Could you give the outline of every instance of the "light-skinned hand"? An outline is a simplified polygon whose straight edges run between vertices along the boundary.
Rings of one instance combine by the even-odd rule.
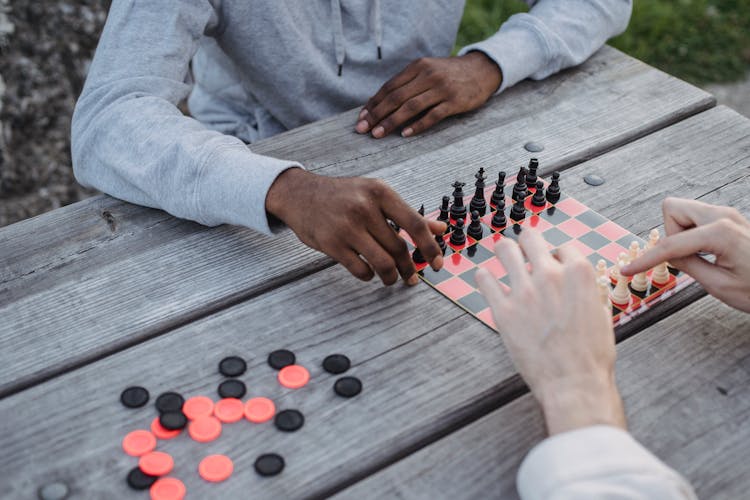
[[[405,242],[388,224],[388,218],[407,231],[427,261],[436,271],[443,266],[443,254],[433,236],[444,233],[446,227],[443,222],[426,220],[383,181],[369,178],[336,178],[317,175],[299,168],[292,168],[283,172],[272,185],[266,197],[266,210],[289,226],[303,243],[326,254],[343,265],[357,278],[368,282],[376,273],[385,285],[393,285],[400,275],[408,285],[419,283],[414,264]]]
[[[494,320],[513,361],[543,410],[549,433],[554,434],[592,425],[603,424],[626,428],[621,399],[615,383],[614,368],[616,354],[611,316],[600,301],[593,267],[579,251],[570,246],[562,246],[554,257],[539,232],[525,227],[519,238],[520,246],[510,239],[501,239],[494,250],[510,277],[510,291],[504,290],[499,282],[486,270],[481,269],[475,274],[480,290],[491,308]],[[523,254],[528,258],[532,271],[527,270]]]
[[[463,56],[442,58],[422,58],[411,63],[405,69],[383,85],[375,95],[371,97],[360,113],[355,129],[359,133],[371,132],[373,138],[382,138],[404,125],[402,136],[407,137],[421,133],[447,117],[479,108],[498,89],[502,81],[502,74],[496,63],[480,52],[471,52]]]
[[[644,271],[666,261],[700,282],[707,292],[731,306],[750,313],[750,222],[734,208],[712,205],[698,201],[675,198],[666,198],[662,205],[666,238],[661,239],[655,247],[623,268],[621,272],[628,276]],[[715,255],[715,262],[711,263],[696,254],[703,251]]]

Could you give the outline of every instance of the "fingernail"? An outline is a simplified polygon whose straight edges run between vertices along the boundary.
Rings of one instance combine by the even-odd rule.
[[[417,284],[419,280],[417,275],[415,274],[414,274],[408,278],[406,282],[409,286],[413,286]]]
[[[372,134],[374,137],[379,138],[383,136],[384,134],[384,129],[382,126],[378,126],[373,129]]]
[[[408,137],[412,135],[413,133],[413,129],[409,127],[402,131],[402,137]]]
[[[362,109],[358,117],[359,120],[362,120],[366,117],[368,113],[367,109]]]
[[[443,266],[443,258],[440,254],[433,260],[432,265],[432,267],[434,271],[439,271]]]
[[[357,132],[361,133],[365,133],[368,131],[369,125],[367,121],[363,120],[362,120],[357,123],[356,128]]]

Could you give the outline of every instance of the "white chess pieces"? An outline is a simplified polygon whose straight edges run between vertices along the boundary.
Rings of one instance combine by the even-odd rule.
[[[606,261],[603,259],[599,259],[596,265],[596,269],[597,277],[599,278],[603,278],[601,277],[607,278],[607,268]]]
[[[634,261],[639,255],[640,251],[640,247],[637,241],[633,240],[630,244],[628,255],[628,263],[630,263]]]
[[[597,276],[597,283],[600,295],[600,299],[604,307],[609,311],[611,311],[612,304],[609,296],[610,294],[610,281],[605,274],[605,276]]]
[[[620,260],[613,270],[613,275],[617,280],[617,284],[610,294],[610,298],[613,304],[620,306],[627,306],[630,302],[630,291],[628,287],[628,279],[620,273],[620,269],[625,265],[624,261]]]
[[[651,249],[658,243],[660,236],[659,230],[655,228],[651,230],[649,235],[649,239],[647,243],[646,250],[650,250]]]
[[[670,274],[668,268],[667,262],[662,262],[653,268],[651,276],[652,283],[658,286],[662,286],[668,283],[670,278]]]
[[[625,252],[621,252],[618,256],[618,262],[621,262],[620,266],[616,265],[610,270],[610,278],[615,284],[619,282],[621,276],[619,272],[619,267],[621,267],[628,263],[628,254]]]
[[[635,291],[640,292],[645,292],[648,287],[648,281],[647,270],[633,276],[630,283],[630,287]],[[643,250],[639,249],[636,257],[637,257],[643,254]]]

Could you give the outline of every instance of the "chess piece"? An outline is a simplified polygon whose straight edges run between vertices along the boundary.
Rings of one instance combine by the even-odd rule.
[[[492,207],[496,207],[500,202],[504,202],[505,198],[504,191],[504,187],[506,172],[502,171],[498,173],[498,179],[495,184],[496,184],[495,190],[493,192],[491,197],[490,204]]]
[[[463,218],[459,218],[456,222],[454,229],[451,234],[450,239],[451,244],[456,246],[460,246],[464,245],[466,240],[466,236],[464,232],[464,222]]]
[[[439,214],[437,220],[449,224],[449,210],[450,196],[443,196]]]
[[[649,250],[653,248],[658,242],[660,238],[660,234],[658,229],[655,228],[650,231],[649,235],[649,239],[646,246],[646,250]]]
[[[537,172],[539,163],[536,158],[532,158],[529,162],[528,171],[526,178],[526,184],[529,186],[536,186],[538,178]]]
[[[610,297],[610,281],[605,277],[599,276],[597,279],[597,283],[601,301],[608,311],[611,311],[612,303]]]
[[[512,197],[514,201],[523,200],[527,197],[528,193],[526,182],[526,177],[527,171],[525,167],[521,167],[517,176],[516,183],[513,188]]]
[[[533,206],[540,207],[545,207],[547,202],[545,196],[543,186],[543,182],[539,179],[535,184],[536,189],[531,202]]]
[[[425,215],[425,211],[424,204],[422,204],[419,209],[418,211],[419,215],[423,216]]]
[[[630,302],[630,291],[628,287],[628,279],[620,273],[620,269],[626,264],[621,259],[614,268],[617,279],[617,283],[610,294],[610,298],[613,304],[620,306],[627,306]]]
[[[639,255],[640,251],[640,247],[637,241],[636,242],[635,240],[630,243],[627,263],[630,263],[634,261]]]
[[[555,204],[560,199],[561,195],[559,184],[559,180],[560,176],[559,172],[554,172],[552,176],[552,180],[546,191],[546,198],[550,203]]]
[[[478,172],[475,175],[476,180],[475,184],[476,188],[475,193],[470,203],[470,210],[479,212],[480,216],[483,216],[486,212],[486,201],[484,196],[485,182],[486,177],[484,174],[484,168],[480,168]]]
[[[412,259],[414,263],[421,264],[426,262],[419,248],[416,248],[412,253]]]
[[[662,262],[653,268],[651,276],[651,280],[653,284],[657,286],[661,286],[666,285],[669,281],[671,275],[669,272],[668,267],[666,262]]]
[[[647,271],[644,271],[633,276],[629,286],[635,291],[638,292],[645,292],[648,288],[648,282]]]
[[[492,226],[497,228],[501,228],[507,225],[507,221],[505,213],[505,201],[500,201],[496,208],[497,209],[493,217],[491,222]]]
[[[597,262],[596,267],[596,271],[598,279],[599,278],[607,278],[607,268],[606,261],[603,259],[599,259]]]
[[[481,239],[483,234],[483,231],[480,220],[480,216],[479,211],[475,210],[471,212],[471,221],[469,226],[467,230],[467,235],[477,241]]]
[[[511,210],[510,217],[514,222],[518,222],[524,220],[526,212],[524,205],[523,199],[518,199],[514,204]]]
[[[440,248],[443,255],[445,255],[445,254],[447,247],[445,240],[441,235],[435,235],[435,240],[438,244]]]
[[[456,180],[452,185],[454,189],[452,194],[454,198],[453,203],[450,209],[450,215],[451,219],[456,220],[465,218],[467,211],[466,207],[463,200],[464,194],[462,189],[465,184]]]

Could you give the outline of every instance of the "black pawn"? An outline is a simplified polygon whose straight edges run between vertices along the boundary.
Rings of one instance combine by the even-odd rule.
[[[470,203],[470,210],[479,212],[480,216],[486,214],[486,201],[484,196],[485,182],[486,177],[484,174],[484,169],[480,168],[475,177],[477,180],[475,184],[476,188],[475,193]]]
[[[460,217],[456,222],[454,229],[451,234],[450,239],[451,244],[456,246],[460,246],[465,244],[466,238],[464,231],[464,220]]]
[[[499,228],[503,227],[507,225],[507,219],[505,213],[505,205],[504,200],[497,205],[497,210],[493,216],[491,223],[492,223],[492,226]]]
[[[496,181],[496,187],[492,194],[490,202],[491,206],[495,207],[501,203],[504,203],[505,196],[504,193],[504,186],[506,173],[502,170],[498,175],[498,181]]]
[[[561,194],[559,184],[559,179],[560,175],[559,172],[554,172],[552,176],[552,180],[546,191],[546,200],[553,204],[560,200]]]
[[[543,183],[540,179],[536,183],[536,190],[533,196],[532,201],[532,205],[539,207],[543,207],[546,206],[546,201],[543,187]]]
[[[462,219],[466,217],[467,209],[463,201],[464,194],[462,189],[465,184],[456,180],[452,185],[454,189],[452,194],[454,198],[453,204],[451,205],[450,212],[450,217],[454,220]]]
[[[525,167],[521,167],[518,174],[516,183],[513,188],[512,199],[515,201],[524,200],[528,194],[528,191],[526,181],[526,177],[527,171]]]
[[[421,216],[424,216],[425,214],[425,209],[423,204],[422,204],[419,209],[418,212]]]
[[[440,213],[437,219],[439,221],[446,222],[444,223],[449,224],[449,210],[450,196],[442,196],[442,203],[440,209]]]
[[[412,253],[412,258],[414,263],[421,264],[425,263],[426,261],[421,252],[419,248],[416,248]]]
[[[446,243],[444,239],[441,235],[437,235],[436,234],[435,239],[439,246],[443,255],[445,254],[447,247]]]
[[[511,210],[510,219],[516,222],[524,220],[526,212],[523,199],[516,200],[516,201]]]
[[[481,240],[483,233],[483,231],[480,220],[480,215],[478,211],[474,210],[471,214],[471,221],[469,226],[467,230],[467,235],[471,237],[476,240]]]
[[[526,184],[529,186],[535,186],[537,182],[538,178],[537,172],[539,163],[536,158],[532,158],[529,163],[528,172],[526,175]]]

